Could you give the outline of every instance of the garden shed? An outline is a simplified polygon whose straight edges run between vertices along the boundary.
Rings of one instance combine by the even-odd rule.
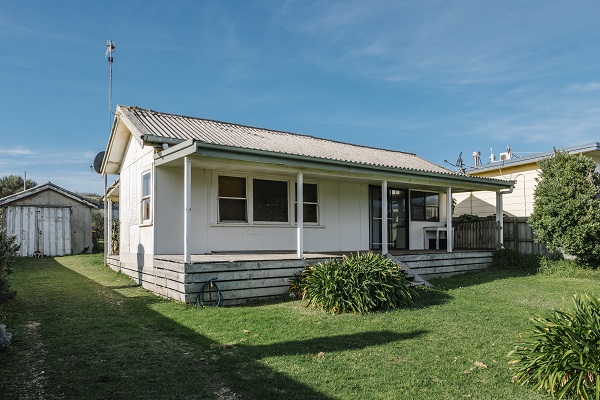
[[[90,253],[92,248],[92,210],[98,208],[97,205],[74,193],[49,182],[45,184],[0,199],[0,206],[2,210],[2,226],[9,235],[15,235],[20,246],[19,256],[59,256],[83,253]]]

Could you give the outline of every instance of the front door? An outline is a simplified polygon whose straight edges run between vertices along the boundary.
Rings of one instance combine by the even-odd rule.
[[[388,188],[387,198],[388,206],[386,222],[388,227],[388,249],[408,249],[408,189]],[[370,248],[373,250],[381,250],[382,246],[381,235],[382,213],[382,191],[380,186],[369,186],[370,202]]]

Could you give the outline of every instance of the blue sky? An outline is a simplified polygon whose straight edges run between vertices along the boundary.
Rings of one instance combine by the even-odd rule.
[[[111,122],[108,103],[108,63],[104,55],[107,40],[113,40],[117,46],[114,56],[113,103],[313,135],[347,142],[412,152],[443,166],[445,159],[454,162],[461,150],[466,163],[472,163],[471,152],[478,149],[486,162],[492,147],[496,156],[509,144],[517,155],[600,141],[600,3],[596,1],[389,1],[385,0],[297,1],[21,1],[0,0],[0,113],[1,119],[0,176],[24,173],[39,184],[51,181],[73,191],[102,193],[102,178],[89,170],[95,154],[106,148]]]

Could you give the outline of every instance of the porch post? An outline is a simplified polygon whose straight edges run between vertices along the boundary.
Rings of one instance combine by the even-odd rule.
[[[303,172],[298,172],[297,177],[297,187],[296,191],[297,197],[296,201],[297,203],[296,213],[297,221],[297,259],[304,259],[304,249],[303,216]]]
[[[385,255],[388,253],[388,200],[387,196],[388,192],[388,180],[383,180],[382,183],[382,223],[381,230],[382,250],[382,254]]]
[[[447,243],[447,252],[451,253],[453,250],[453,241],[452,218],[452,188],[448,186],[446,196],[446,225],[447,229],[446,233]]]
[[[107,208],[104,212],[108,212],[107,221],[108,219],[108,226],[104,229],[106,229],[108,233],[107,236],[107,240],[106,244],[107,248],[107,254],[108,256],[112,255],[112,223],[113,219],[112,212],[112,200],[109,198],[107,202]]]
[[[503,200],[501,191],[496,191],[496,219],[498,227],[498,245],[500,249],[504,248],[503,243]]]
[[[184,262],[187,264],[191,262],[190,236],[191,224],[191,161],[187,156],[184,159]]]

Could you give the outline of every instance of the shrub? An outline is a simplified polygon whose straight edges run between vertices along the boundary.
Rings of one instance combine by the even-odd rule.
[[[11,286],[9,276],[11,272],[10,266],[12,259],[16,256],[20,246],[16,242],[16,237],[7,235],[5,230],[0,229],[0,302],[15,297],[16,292],[11,289]]]
[[[11,343],[12,334],[6,330],[6,326],[4,324],[0,324],[0,351],[2,351],[7,350]]]
[[[600,261],[600,201],[599,195],[600,174],[596,172],[596,164],[593,159],[582,155],[575,155],[555,150],[554,155],[547,159],[540,161],[540,177],[536,179],[537,183],[534,194],[534,209],[528,220],[536,235],[536,240],[546,244],[550,250],[560,250],[567,254],[572,255],[584,262],[597,265]]]
[[[355,255],[345,256],[341,259],[332,259],[307,268],[302,273],[299,279],[292,280],[292,291],[298,292],[302,298],[308,300],[308,305],[312,305],[334,313],[342,313],[346,312],[361,313],[382,309],[386,310],[393,309],[400,306],[412,304],[417,292],[410,286],[403,269],[391,260],[381,255],[369,252]]]
[[[566,278],[595,279],[600,279],[600,270],[592,267],[589,264],[583,263],[577,260],[564,259],[558,260],[549,260],[545,258],[540,260],[540,265],[538,270],[541,275],[552,276]]]
[[[509,355],[517,357],[511,362],[516,370],[515,380],[523,384],[530,383],[554,397],[575,396],[582,399],[600,399],[600,299],[585,294],[574,298],[574,306],[563,311],[556,310],[548,317],[538,317],[533,319],[533,328],[525,334],[521,342]]]
[[[533,272],[537,271],[542,257],[534,254],[524,254],[511,249],[502,249],[494,252],[493,257],[493,267],[497,268]]]

